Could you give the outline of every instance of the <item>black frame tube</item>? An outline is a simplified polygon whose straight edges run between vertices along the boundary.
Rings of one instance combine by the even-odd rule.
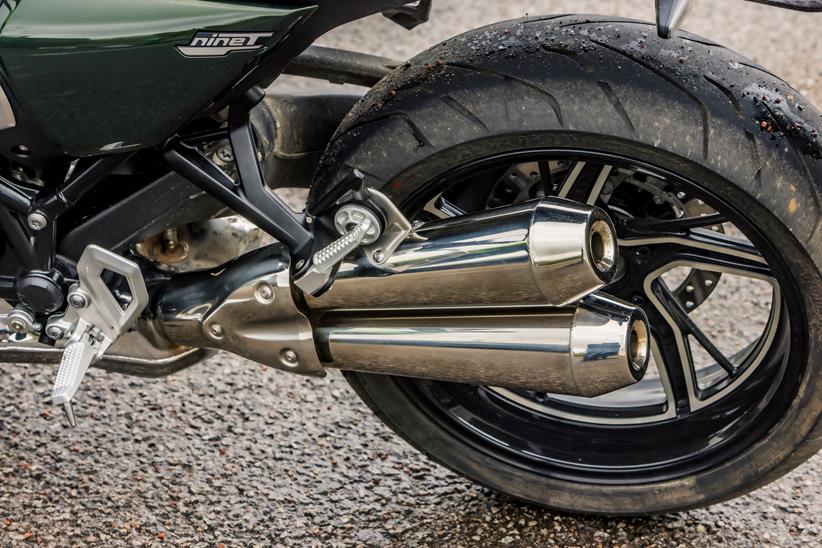
[[[28,212],[31,205],[32,201],[27,195],[17,189],[11,181],[0,175],[0,206],[4,207],[19,213]]]
[[[0,227],[15,256],[23,267],[29,269],[38,269],[42,267],[41,263],[38,259],[38,252],[35,248],[34,242],[31,241],[18,216],[7,208],[0,208]]]
[[[297,214],[267,187],[257,155],[253,131],[250,122],[250,110],[264,98],[264,90],[255,87],[229,108],[229,124],[228,135],[234,155],[234,160],[240,180],[236,182],[209,160],[202,155],[195,145],[202,138],[198,136],[171,141],[163,154],[168,164],[178,173],[212,196],[249,220],[289,248],[293,256],[303,260],[310,255],[313,245],[313,233],[306,226],[306,214]],[[209,132],[206,137],[219,137],[220,133]]]
[[[77,203],[82,197],[127,160],[134,153],[125,153],[105,156],[96,161],[84,171],[63,185],[43,199],[30,206],[31,211],[37,211],[45,215],[50,221],[55,219]]]

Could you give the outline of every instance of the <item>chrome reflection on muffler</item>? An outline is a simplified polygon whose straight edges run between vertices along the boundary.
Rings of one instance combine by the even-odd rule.
[[[417,229],[382,265],[369,258],[360,257],[358,261],[343,263],[331,288],[319,297],[307,296],[307,303],[313,310],[441,307],[462,307],[537,304],[563,307],[598,289],[611,280],[615,270],[617,247],[615,230],[608,216],[599,208],[556,198],[550,198],[428,223]]]
[[[456,382],[517,388],[562,394],[592,397],[633,384],[642,378],[648,365],[649,343],[647,318],[640,309],[610,297],[591,295],[574,308],[448,312],[428,312],[423,315],[388,313],[381,315],[368,314],[332,313],[324,316],[314,333],[321,351],[330,362],[325,366],[347,370],[426,378]]]
[[[613,278],[618,250],[614,228],[606,214],[597,208],[552,198],[425,224],[410,235],[383,265],[361,255],[358,263],[344,263],[330,290],[318,297],[305,296],[304,310],[289,283],[289,258],[280,245],[259,249],[214,270],[177,276],[169,283],[158,310],[163,333],[179,345],[227,350],[268,365],[299,373],[321,375],[326,367],[592,397],[633,384],[643,377],[648,361],[648,325],[642,310],[612,298],[591,294]]]

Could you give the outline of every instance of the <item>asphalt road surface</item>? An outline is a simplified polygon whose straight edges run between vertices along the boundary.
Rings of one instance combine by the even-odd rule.
[[[641,519],[606,519],[563,515],[520,504],[476,486],[427,460],[387,430],[358,400],[338,373],[321,380],[297,378],[224,354],[167,379],[145,380],[91,371],[78,396],[78,428],[70,432],[48,400],[55,369],[52,365],[0,366],[0,545],[11,546],[24,542],[52,545],[152,546],[165,544],[206,546],[291,545],[382,545],[735,546],[819,546],[822,542],[821,456],[816,457],[778,482],[747,496],[705,509]],[[822,105],[822,49],[819,44],[822,15],[803,15],[735,1],[711,2],[696,1],[686,28],[727,44],[777,72],[818,103]],[[404,58],[439,40],[481,24],[530,14],[583,12],[650,18],[652,1],[487,1],[439,0],[431,24],[408,33],[376,16],[324,37],[322,43]],[[707,322],[721,323],[722,317],[737,317],[751,295],[747,287],[728,285],[728,301],[708,314]],[[744,339],[746,326],[717,330],[729,341]]]

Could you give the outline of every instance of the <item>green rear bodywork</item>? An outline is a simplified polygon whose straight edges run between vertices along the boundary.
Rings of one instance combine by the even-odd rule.
[[[291,28],[311,14],[315,7],[284,7],[268,4],[201,0],[21,0],[4,20],[0,13],[0,60],[3,72],[18,103],[66,153],[73,156],[85,156],[120,147],[154,146],[162,142],[254,66],[255,60],[275,47]],[[250,32],[274,32],[272,36],[259,41],[265,45],[259,50],[233,52],[221,57],[185,57],[175,47],[189,42],[197,31]]]

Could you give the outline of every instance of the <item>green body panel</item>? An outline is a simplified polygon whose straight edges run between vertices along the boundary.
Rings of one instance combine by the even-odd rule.
[[[253,67],[255,59],[269,51],[299,22],[313,13],[314,7],[280,7],[272,5],[202,0],[22,0],[0,28],[0,60],[3,72],[19,104],[66,153],[75,156],[93,155],[108,150],[157,145],[176,131],[188,120]],[[250,32],[273,32],[272,36],[258,40],[264,47],[251,51],[235,51],[219,57],[185,57],[175,46],[188,44],[197,31]]]

